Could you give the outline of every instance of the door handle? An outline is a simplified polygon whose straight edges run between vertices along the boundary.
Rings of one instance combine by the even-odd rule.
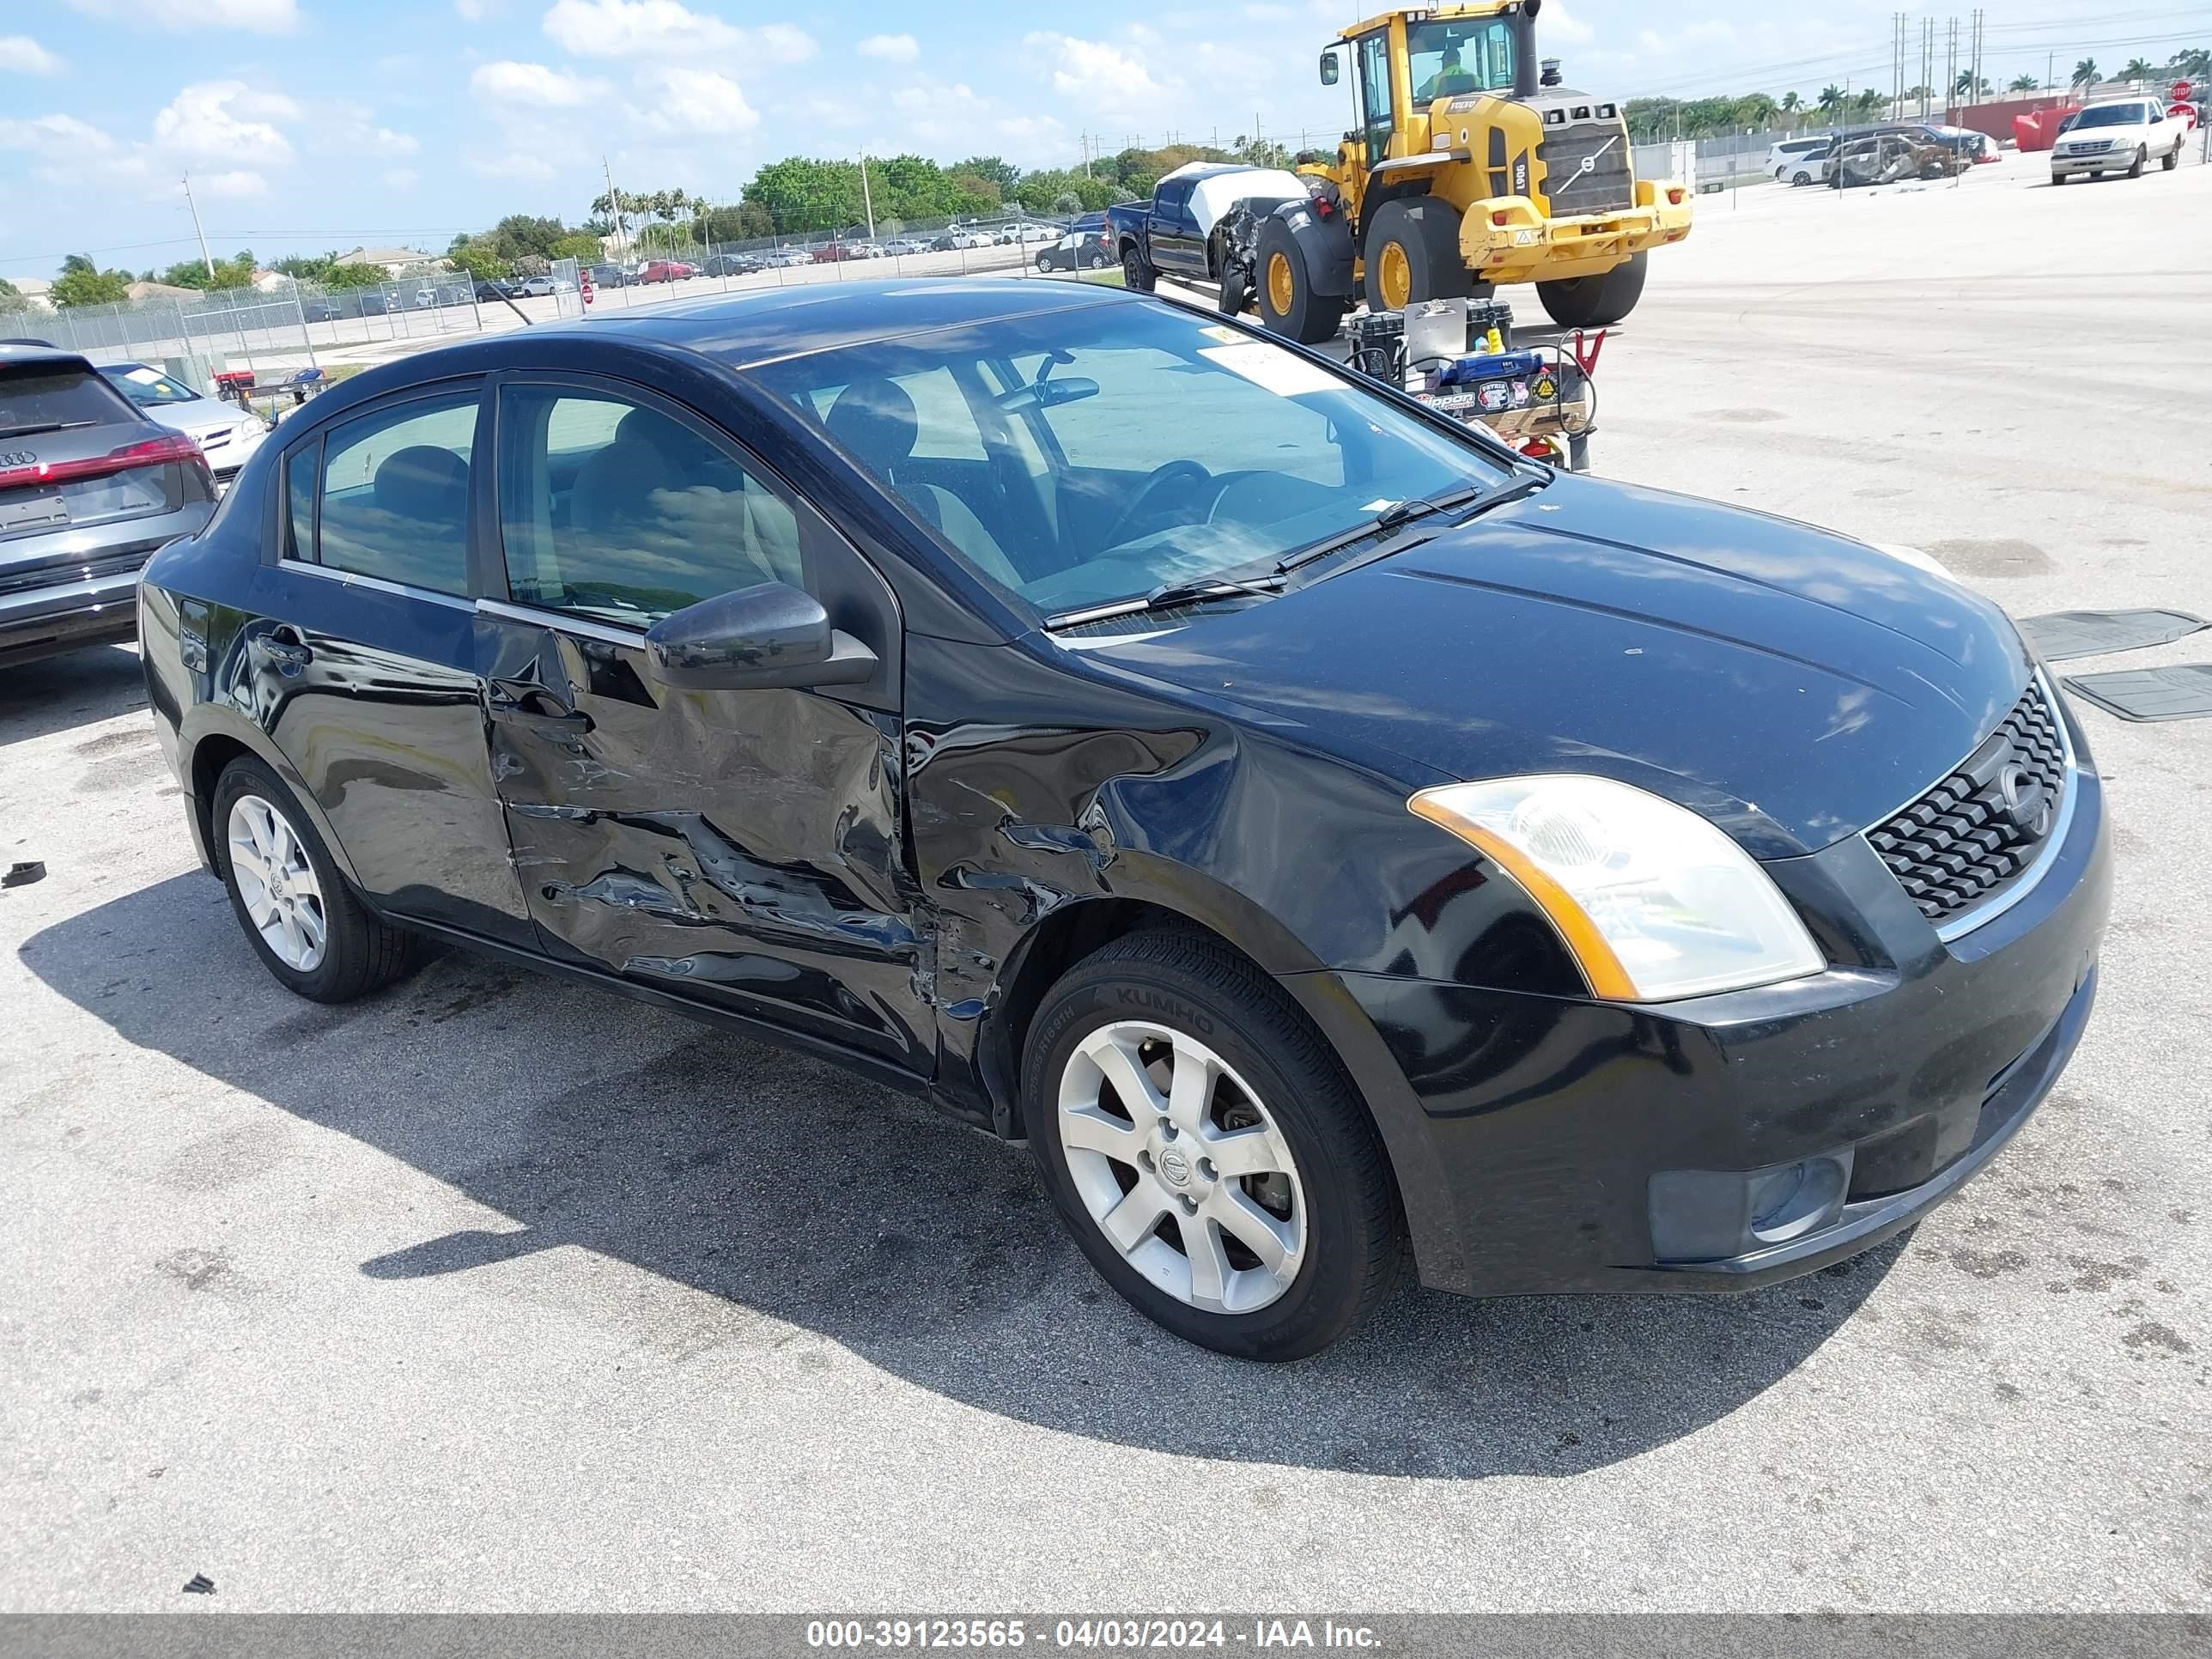
[[[495,696],[488,700],[489,716],[496,722],[520,726],[549,734],[581,735],[592,732],[595,724],[591,715],[583,711],[557,707],[546,711],[532,708],[527,701]]]
[[[297,670],[313,661],[313,652],[289,625],[283,625],[256,640],[255,644],[261,654],[272,663],[285,670]]]

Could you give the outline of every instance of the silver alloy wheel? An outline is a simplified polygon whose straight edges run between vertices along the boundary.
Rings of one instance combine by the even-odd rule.
[[[1085,1037],[1066,1066],[1059,1091],[1058,1126],[1062,1154],[1078,1193],[1099,1228],[1134,1269],[1161,1291],[1206,1311],[1244,1315],[1268,1306],[1289,1290],[1302,1265],[1307,1243],[1307,1207],[1298,1173],[1285,1138],[1255,1092],[1220,1056],[1194,1038],[1150,1023],[1124,1021],[1103,1025]]]
[[[321,963],[326,950],[328,921],[322,892],[305,848],[283,813],[257,794],[241,795],[231,808],[227,825],[228,856],[233,880],[252,926],[272,953],[295,971],[311,973]]]

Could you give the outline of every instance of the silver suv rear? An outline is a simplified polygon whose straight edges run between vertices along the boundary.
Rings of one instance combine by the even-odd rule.
[[[136,629],[135,590],[139,570],[161,544],[198,531],[210,516],[216,493],[207,461],[191,438],[148,419],[78,355],[40,345],[0,344],[0,668],[103,641],[131,638]]]

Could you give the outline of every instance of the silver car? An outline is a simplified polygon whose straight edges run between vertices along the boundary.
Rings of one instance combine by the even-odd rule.
[[[100,373],[147,416],[161,425],[191,435],[205,456],[219,486],[226,486],[271,429],[270,422],[238,405],[207,397],[160,370],[141,362],[99,365]]]

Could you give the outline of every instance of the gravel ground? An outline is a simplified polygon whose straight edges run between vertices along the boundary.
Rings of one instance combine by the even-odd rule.
[[[128,651],[103,649],[0,677],[0,860],[44,859],[48,878],[0,895],[0,1249],[18,1264],[0,1310],[0,1609],[165,1609],[203,1572],[226,1609],[629,1608],[2150,1609],[2212,1607],[2212,1322],[2203,941],[2212,938],[2212,723],[2135,726],[2087,716],[2118,824],[2121,871],[2100,1011],[2059,1091],[1992,1170],[1900,1243],[1804,1283],[1729,1302],[1556,1298],[1478,1304],[1408,1290],[1358,1339],[1299,1367],[1260,1370],[1178,1346],[1105,1294],[1056,1229],[1024,1157],[832,1070],[490,963],[451,955],[375,1000],[331,1011],[289,999],[258,966],[191,851]],[[1770,189],[1708,205],[1696,238],[1656,264],[1649,301],[1606,357],[1597,469],[1924,547],[2019,614],[2077,605],[2212,607],[2203,526],[2212,499],[2212,170],[2050,190],[2029,159],[1941,190],[1832,197]],[[2212,659],[2209,634],[2141,662]]]

